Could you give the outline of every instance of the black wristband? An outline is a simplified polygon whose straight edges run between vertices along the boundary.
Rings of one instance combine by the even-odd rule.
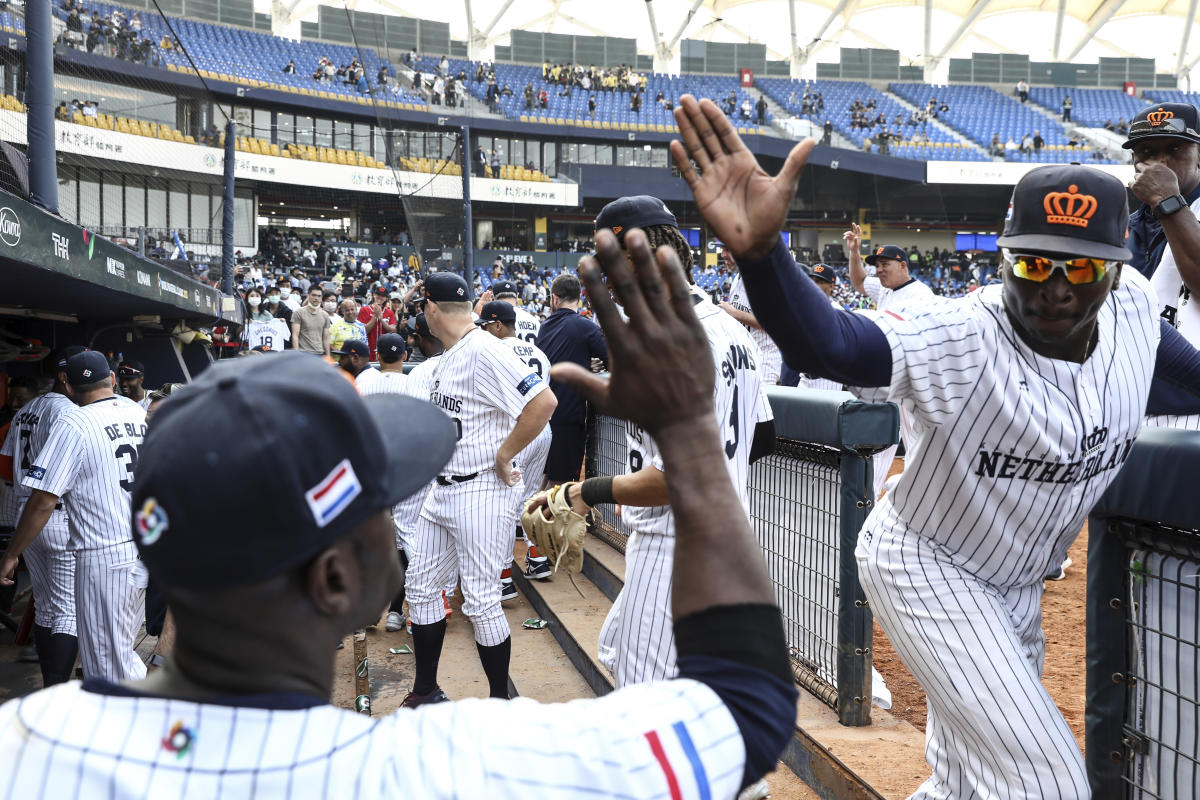
[[[613,476],[601,476],[585,479],[580,485],[580,497],[584,503],[590,507],[594,507],[602,503],[615,503],[616,501],[613,495]]]
[[[791,669],[781,612],[778,606],[765,604],[740,604],[715,606],[674,621],[677,658],[694,655],[717,657],[763,670],[790,684],[794,679]]]

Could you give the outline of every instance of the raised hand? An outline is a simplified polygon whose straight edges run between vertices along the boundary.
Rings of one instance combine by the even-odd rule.
[[[610,378],[607,382],[574,363],[559,363],[552,368],[551,376],[572,386],[602,413],[631,421],[654,435],[672,426],[686,426],[695,419],[713,420],[714,366],[706,335],[697,318],[677,255],[667,246],[652,254],[643,231],[632,229],[624,236],[628,261],[611,232],[604,229],[596,234],[596,258],[586,256],[580,262],[579,274],[608,343]],[[610,286],[622,303],[629,322],[623,320],[609,291]],[[609,281],[606,287],[600,270]]]
[[[843,233],[843,237],[847,250],[856,253],[861,252],[862,232],[861,228],[858,223],[852,223],[852,229]]]
[[[808,138],[794,147],[777,177],[768,176],[742,141],[723,112],[708,99],[697,102],[693,96],[684,94],[674,114],[683,139],[670,142],[672,157],[692,191],[699,210],[710,227],[738,260],[751,260],[765,257],[777,242],[802,169],[815,142]]]

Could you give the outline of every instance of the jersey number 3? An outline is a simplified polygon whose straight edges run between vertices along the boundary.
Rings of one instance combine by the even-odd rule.
[[[729,420],[729,424],[732,429],[732,440],[725,442],[724,449],[727,459],[733,459],[738,447],[739,439],[738,391],[738,386],[734,384],[731,405],[731,411]]]
[[[133,487],[134,478],[138,457],[138,451],[132,444],[123,444],[114,451],[115,458],[119,461],[123,461],[125,476],[119,482],[122,489],[127,492],[131,492]]]

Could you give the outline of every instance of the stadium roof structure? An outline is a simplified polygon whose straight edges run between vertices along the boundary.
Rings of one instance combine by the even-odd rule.
[[[318,5],[448,22],[452,39],[469,42],[472,57],[489,58],[495,44],[508,44],[511,29],[548,33],[635,38],[639,54],[654,55],[659,71],[678,71],[680,41],[684,39],[765,44],[768,59],[811,63],[836,59],[839,47],[899,49],[903,64],[924,66],[935,79],[950,57],[968,57],[974,52],[1025,54],[1038,61],[1095,62],[1098,57],[1155,58],[1157,71],[1184,76],[1200,62],[1200,34],[1194,35],[1197,0],[780,0],[466,0],[433,4],[406,0],[254,0],[257,11],[276,14],[281,25],[316,19]]]

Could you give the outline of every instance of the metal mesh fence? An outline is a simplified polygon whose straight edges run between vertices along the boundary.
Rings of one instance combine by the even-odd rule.
[[[1140,525],[1124,529],[1129,555],[1125,570],[1127,644],[1126,705],[1123,740],[1126,749],[1125,796],[1136,800],[1190,798],[1200,797],[1200,533]]]
[[[776,596],[783,615],[796,680],[829,705],[837,707],[838,616],[840,540],[840,452],[832,448],[782,438],[777,440],[775,452],[751,465],[748,482],[749,516],[763,551]],[[624,421],[594,415],[589,421],[585,470],[587,476],[622,474],[629,470]],[[603,505],[592,532],[623,553],[632,530],[618,516],[614,505]]]

